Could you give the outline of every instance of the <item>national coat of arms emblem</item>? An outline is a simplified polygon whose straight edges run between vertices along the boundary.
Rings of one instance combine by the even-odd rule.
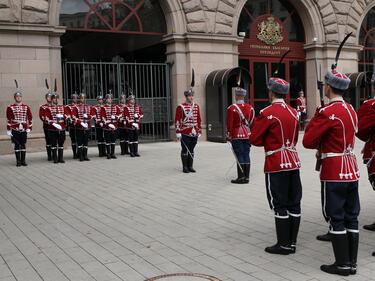
[[[282,31],[282,27],[277,21],[276,22],[274,17],[268,17],[267,20],[262,21],[259,25],[258,23],[258,28],[259,34],[258,32],[257,38],[268,45],[275,45],[283,41]]]

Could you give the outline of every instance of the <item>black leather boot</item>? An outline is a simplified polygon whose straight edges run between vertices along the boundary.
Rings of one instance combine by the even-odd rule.
[[[21,153],[20,151],[16,151],[15,153],[16,159],[16,166],[19,167],[21,166]]]
[[[74,144],[72,144],[73,159],[78,159],[77,150],[77,146]]]
[[[124,143],[125,155],[129,155],[130,154],[129,151],[129,145],[127,141]]]
[[[56,147],[52,148],[52,153],[53,163],[57,164],[58,162],[57,151],[57,147],[55,148]]]
[[[323,271],[330,274],[334,274],[342,276],[347,276],[351,273],[351,269],[349,257],[349,247],[348,238],[347,234],[334,234],[330,233],[334,253],[335,257],[335,263],[328,265],[323,265],[319,268]]]
[[[186,154],[181,154],[181,158],[183,169],[183,173],[189,173],[188,164],[188,155]]]
[[[265,248],[265,252],[272,254],[284,255],[288,255],[293,253],[293,249],[290,246],[290,222],[289,218],[284,219],[276,218],[275,217],[276,232],[277,238],[277,242],[275,245]]]
[[[134,153],[134,143],[130,143],[129,146],[129,150],[131,158],[132,157],[136,157]]]
[[[98,144],[97,147],[98,147],[99,157],[103,157],[103,148],[102,144]]]
[[[58,149],[58,162],[61,163],[65,163],[65,162],[63,158],[63,151],[65,150],[62,149]]]
[[[117,159],[117,157],[115,155],[115,144],[111,144],[111,158],[113,159]]]
[[[242,166],[242,165],[237,164],[237,179],[233,180],[231,180],[231,183],[236,184],[244,184],[245,182],[245,172]]]
[[[102,152],[102,156],[105,157],[107,156],[106,145],[105,143],[104,143],[100,145],[101,147]]]
[[[189,172],[194,173],[196,173],[196,171],[193,167],[194,158],[194,154],[192,152],[191,156],[189,153],[188,156],[188,168]]]
[[[47,156],[48,161],[52,161],[52,157],[51,148],[50,146],[46,146]]]
[[[291,216],[291,214],[289,218],[290,222],[290,245],[292,249],[293,253],[297,252],[296,251],[296,246],[299,229],[301,220],[301,217]]]
[[[109,145],[106,145],[106,154],[107,152],[106,156],[107,154],[107,159],[111,159],[111,145],[107,144]]]
[[[121,154],[121,155],[125,155],[125,142],[120,142]]]
[[[83,147],[79,147],[77,153],[78,158],[79,156],[79,161],[82,162],[84,161],[84,156]]]
[[[88,157],[88,147],[83,147],[83,149],[84,161],[90,161],[90,159]]]
[[[246,164],[241,165],[243,166],[244,174],[244,183],[248,184],[249,182],[250,169],[251,165],[249,164],[250,163]]]
[[[375,223],[372,224],[366,225],[365,225],[362,227],[366,230],[373,231],[375,231]]]
[[[330,242],[331,240],[331,236],[329,232],[325,233],[327,234],[319,235],[315,238],[320,241],[326,242]]]
[[[359,233],[349,232],[347,232],[349,247],[349,256],[351,267],[350,273],[351,275],[355,275],[357,272],[357,261],[358,253],[359,237]]]
[[[134,153],[135,157],[140,157],[140,154],[138,152],[138,143],[134,143],[133,146],[134,144]]]
[[[24,166],[28,166],[25,159],[26,159],[26,151],[21,151],[21,159],[20,159],[21,161],[21,165]]]

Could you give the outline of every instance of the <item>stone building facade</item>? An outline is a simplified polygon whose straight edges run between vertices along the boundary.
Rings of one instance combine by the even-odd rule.
[[[35,126],[31,142],[34,150],[41,147],[41,127],[37,114],[38,107],[43,101],[45,89],[44,78],[57,79],[60,90],[62,85],[61,56],[60,37],[65,33],[65,28],[59,25],[59,14],[63,0],[0,0],[0,112],[4,112],[0,117],[1,132],[0,143],[0,153],[10,152],[9,140],[5,136],[5,107],[13,100],[14,84],[13,80],[17,79],[24,93],[24,100],[31,105],[35,118]],[[167,34],[162,38],[166,48],[167,61],[173,64],[171,79],[172,87],[172,109],[183,100],[183,92],[189,83],[191,67],[195,68],[197,78],[196,99],[205,109],[205,79],[208,73],[214,70],[234,67],[238,65],[239,55],[238,47],[243,40],[238,34],[238,24],[241,11],[248,0],[159,0],[167,25]],[[338,44],[351,31],[352,35],[343,51],[340,70],[344,72],[358,72],[358,58],[361,47],[359,43],[359,33],[362,22],[366,15],[375,5],[375,0],[292,0],[292,4],[298,12],[305,30],[306,89],[309,107],[309,112],[313,112],[319,101],[316,89],[316,78],[315,64],[317,60],[323,69],[328,69],[334,58]]]

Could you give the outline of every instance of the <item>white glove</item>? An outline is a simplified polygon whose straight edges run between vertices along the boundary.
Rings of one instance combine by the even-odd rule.
[[[139,116],[136,112],[134,115],[134,118],[139,118]]]
[[[109,124],[108,127],[114,130],[117,128],[112,124]]]
[[[62,119],[64,116],[62,114],[58,114],[57,113],[56,118]]]
[[[181,133],[176,133],[176,137],[178,140],[182,138],[182,137]]]
[[[137,123],[133,123],[132,125],[135,129],[139,129],[139,125]]]
[[[116,119],[114,115],[112,115],[111,118],[112,120]]]
[[[56,123],[51,124],[58,130],[62,130],[62,129],[61,125],[60,125]]]
[[[83,122],[82,121],[81,126],[86,129],[88,128],[88,124]]]
[[[8,130],[7,133],[8,136],[10,137],[14,136],[12,134],[12,131],[10,130]]]
[[[30,133],[32,131],[30,129],[26,129],[26,133]]]
[[[101,127],[103,127],[104,123],[103,125],[103,122],[100,122],[99,125]]]
[[[83,118],[87,119],[88,117],[88,115],[87,114],[83,114]]]

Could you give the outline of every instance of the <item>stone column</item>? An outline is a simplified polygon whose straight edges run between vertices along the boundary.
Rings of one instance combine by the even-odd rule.
[[[58,82],[58,87],[61,91],[61,79],[60,36],[65,32],[64,28],[53,27],[45,25],[20,24],[4,23],[0,25],[0,90],[1,94],[0,99],[0,125],[1,129],[0,140],[0,154],[11,152],[12,150],[9,139],[5,134],[6,124],[5,112],[6,106],[14,101],[13,96],[15,89],[14,79],[17,79],[21,90],[24,96],[24,101],[31,106],[34,117],[34,126],[31,138],[29,142],[28,147],[34,150],[40,150],[44,145],[42,137],[42,125],[38,117],[38,113],[39,105],[43,103],[46,90],[44,81],[46,78],[52,81],[56,78]]]
[[[170,35],[165,37],[164,41],[167,45],[167,60],[172,66],[171,72],[172,78],[172,113],[174,117],[176,107],[185,100],[183,92],[190,87],[191,77],[191,69],[194,68],[196,81],[195,92],[195,100],[201,108],[203,133],[202,131],[202,140],[206,140],[206,99],[205,86],[206,78],[210,72],[221,69],[232,68],[238,66],[238,45],[241,41],[237,37],[229,36],[212,35],[204,34],[188,34],[186,35]],[[174,137],[174,126],[171,130],[171,136]]]

